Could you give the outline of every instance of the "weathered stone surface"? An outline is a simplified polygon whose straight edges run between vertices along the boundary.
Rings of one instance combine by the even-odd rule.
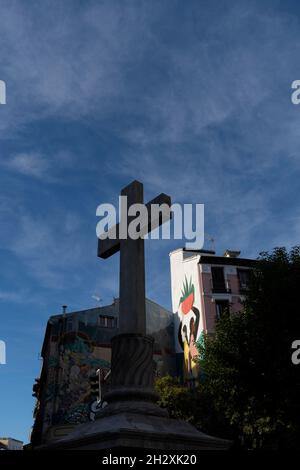
[[[120,240],[120,308],[119,327],[121,333],[135,333],[146,334],[145,292],[145,272],[144,249],[144,240],[142,237],[135,240],[129,238]],[[127,201],[128,207],[136,203],[143,204],[143,186],[139,181],[135,181],[121,191],[121,196],[127,196]],[[128,217],[128,226],[132,219],[134,217]]]
[[[132,333],[130,334],[121,334],[113,337],[111,341],[112,347],[111,370],[111,383],[112,389],[122,386],[128,387],[131,386],[135,388],[141,387],[144,388],[148,388],[153,386],[154,375],[153,366],[153,351],[154,339],[151,337]]]
[[[128,449],[167,450],[224,450],[229,447],[230,442],[225,440],[212,437],[198,431],[191,425],[182,421],[175,420],[168,418],[142,414],[120,412],[120,413],[99,419],[97,421],[80,425],[67,437],[51,444],[47,446],[47,450],[66,450],[70,449],[91,450],[114,449],[124,448]]]

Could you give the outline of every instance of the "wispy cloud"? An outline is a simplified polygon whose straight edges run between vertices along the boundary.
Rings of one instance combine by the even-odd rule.
[[[9,169],[16,172],[26,176],[32,176],[36,178],[46,178],[47,172],[49,168],[49,161],[45,157],[40,154],[31,152],[32,153],[22,153],[15,155],[9,159],[4,162],[4,166]]]
[[[292,173],[299,170],[298,145],[300,115],[290,103],[289,81],[296,78],[297,39],[299,20],[290,14],[262,8],[260,2],[242,2],[224,3],[217,16],[213,14],[213,7],[206,2],[202,9],[193,1],[186,16],[179,14],[180,5],[168,28],[164,23],[169,7],[157,4],[154,9],[146,2],[141,2],[138,7],[120,2],[89,2],[75,11],[68,2],[55,2],[56,8],[43,8],[35,2],[29,10],[22,2],[6,2],[3,12],[3,27],[0,32],[3,56],[3,72],[6,76],[11,99],[6,108],[5,138],[11,132],[23,132],[29,124],[38,120],[57,119],[62,123],[79,123],[98,133],[99,140],[109,132],[123,147],[117,159],[110,150],[93,160],[81,153],[80,157],[67,150],[59,152],[43,148],[40,143],[34,149],[12,152],[2,158],[2,167],[11,173],[41,181],[58,183],[66,181],[65,172],[77,169],[83,181],[91,167],[97,177],[104,172],[107,179],[125,181],[139,177],[145,184],[146,194],[161,191],[170,193],[175,201],[206,203],[206,227],[215,234],[221,245],[232,242],[249,250],[253,239],[263,244],[265,223],[275,227],[274,205],[278,204],[278,184],[282,183],[283,174],[277,169],[287,165]],[[65,239],[69,224],[56,225],[56,220],[47,220],[47,230],[40,213],[20,217],[19,238],[14,241],[13,251],[29,264],[31,272],[55,285],[61,274],[55,269],[56,263],[75,265],[77,245],[73,248],[73,257]],[[289,220],[295,202],[286,194],[286,210],[282,220]],[[110,195],[102,182],[101,195],[106,198]],[[61,242],[61,254],[55,242],[59,235]],[[43,252],[55,254],[45,261]],[[269,233],[269,242],[276,238]]]
[[[25,152],[15,153],[8,155],[0,161],[0,167],[5,170],[13,174],[35,179],[45,183],[68,184],[63,174],[66,170],[70,171],[75,167],[79,168],[78,156],[73,154],[68,150],[60,149],[50,153],[43,151],[39,151],[33,150]]]
[[[19,303],[24,301],[24,290],[23,292],[5,291],[1,290],[0,293],[0,301],[4,301],[15,302]]]
[[[1,122],[4,137],[30,122],[54,116],[76,120],[92,113],[99,113],[104,118],[120,105],[120,99],[127,97],[129,82],[126,78],[126,74],[143,55],[147,42],[147,13],[151,11],[145,2],[141,8],[136,9],[119,2],[104,2],[98,3],[90,2],[84,5],[78,1],[76,9],[70,2],[46,1],[42,7],[37,3],[31,3],[30,9],[22,2],[3,1],[1,12],[1,71],[7,83],[8,93],[8,105],[5,109],[5,118]]]

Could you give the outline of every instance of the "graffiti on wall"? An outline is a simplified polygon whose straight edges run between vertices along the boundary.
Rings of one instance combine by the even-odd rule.
[[[109,369],[110,365],[109,361],[104,359],[102,349],[92,344],[87,335],[80,333],[67,333],[60,338],[57,344],[57,348],[49,358],[49,378],[47,386],[46,403],[46,415],[45,420],[48,425],[73,424],[79,424],[91,419],[91,405],[94,400],[91,396],[90,383],[89,378],[98,368]]]
[[[186,276],[181,290],[181,296],[179,302],[178,314],[180,319],[178,334],[178,340],[184,354],[183,374],[186,381],[197,377],[199,372],[197,363],[198,353],[196,343],[200,336],[201,331],[200,324],[200,311],[195,305],[195,289],[192,281],[192,277],[188,280]]]
[[[105,378],[110,369],[111,353],[110,339],[118,332],[116,321],[108,323],[107,318],[117,318],[119,305],[116,300],[111,306],[82,311],[60,316],[54,316],[50,318],[43,348],[43,355],[42,384],[36,407],[34,430],[34,438],[37,442],[41,439],[45,442],[55,437],[65,435],[78,424],[94,419],[99,410],[106,402],[100,404],[95,401],[95,396],[92,392],[90,379],[99,368]],[[169,373],[176,374],[176,367],[174,349],[174,332],[173,315],[162,307],[153,302],[146,300],[147,334],[153,335],[155,340],[154,347],[154,358],[157,364],[157,376]],[[102,398],[110,386],[110,381],[109,377],[101,382]]]

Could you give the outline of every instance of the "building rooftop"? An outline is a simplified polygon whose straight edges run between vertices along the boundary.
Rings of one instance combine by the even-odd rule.
[[[23,444],[23,441],[20,440],[15,438],[9,437],[0,437],[0,440],[13,440],[19,442]]]
[[[170,256],[176,253],[183,253],[183,262],[189,261],[194,257],[198,256],[199,260],[199,264],[209,264],[239,266],[249,267],[253,267],[257,264],[257,260],[246,258],[240,258],[240,251],[236,250],[226,250],[222,256],[216,254],[216,252],[212,250],[207,250],[203,249],[199,250],[188,250],[184,248],[179,248],[170,252]]]

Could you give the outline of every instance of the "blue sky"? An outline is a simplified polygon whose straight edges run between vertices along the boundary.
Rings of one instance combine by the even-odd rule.
[[[92,295],[97,294],[108,304],[118,293],[118,255],[104,262],[96,258],[96,206],[102,202],[116,203],[120,189],[136,178],[145,183],[145,199],[151,199],[161,191],[170,194],[175,202],[205,203],[205,232],[214,237],[218,254],[225,249],[241,249],[244,256],[255,257],[261,251],[280,245],[292,246],[299,243],[300,107],[291,104],[291,82],[300,78],[300,7],[298,1],[200,1],[157,0],[147,1],[0,1],[0,78],[7,84],[7,104],[0,107],[0,311],[1,316],[0,337],[7,345],[7,365],[0,367],[0,434],[28,440],[34,404],[30,388],[41,367],[39,356],[47,319],[65,304],[72,310],[95,306]],[[170,308],[169,251],[182,243],[162,241],[147,241],[147,295]]]

